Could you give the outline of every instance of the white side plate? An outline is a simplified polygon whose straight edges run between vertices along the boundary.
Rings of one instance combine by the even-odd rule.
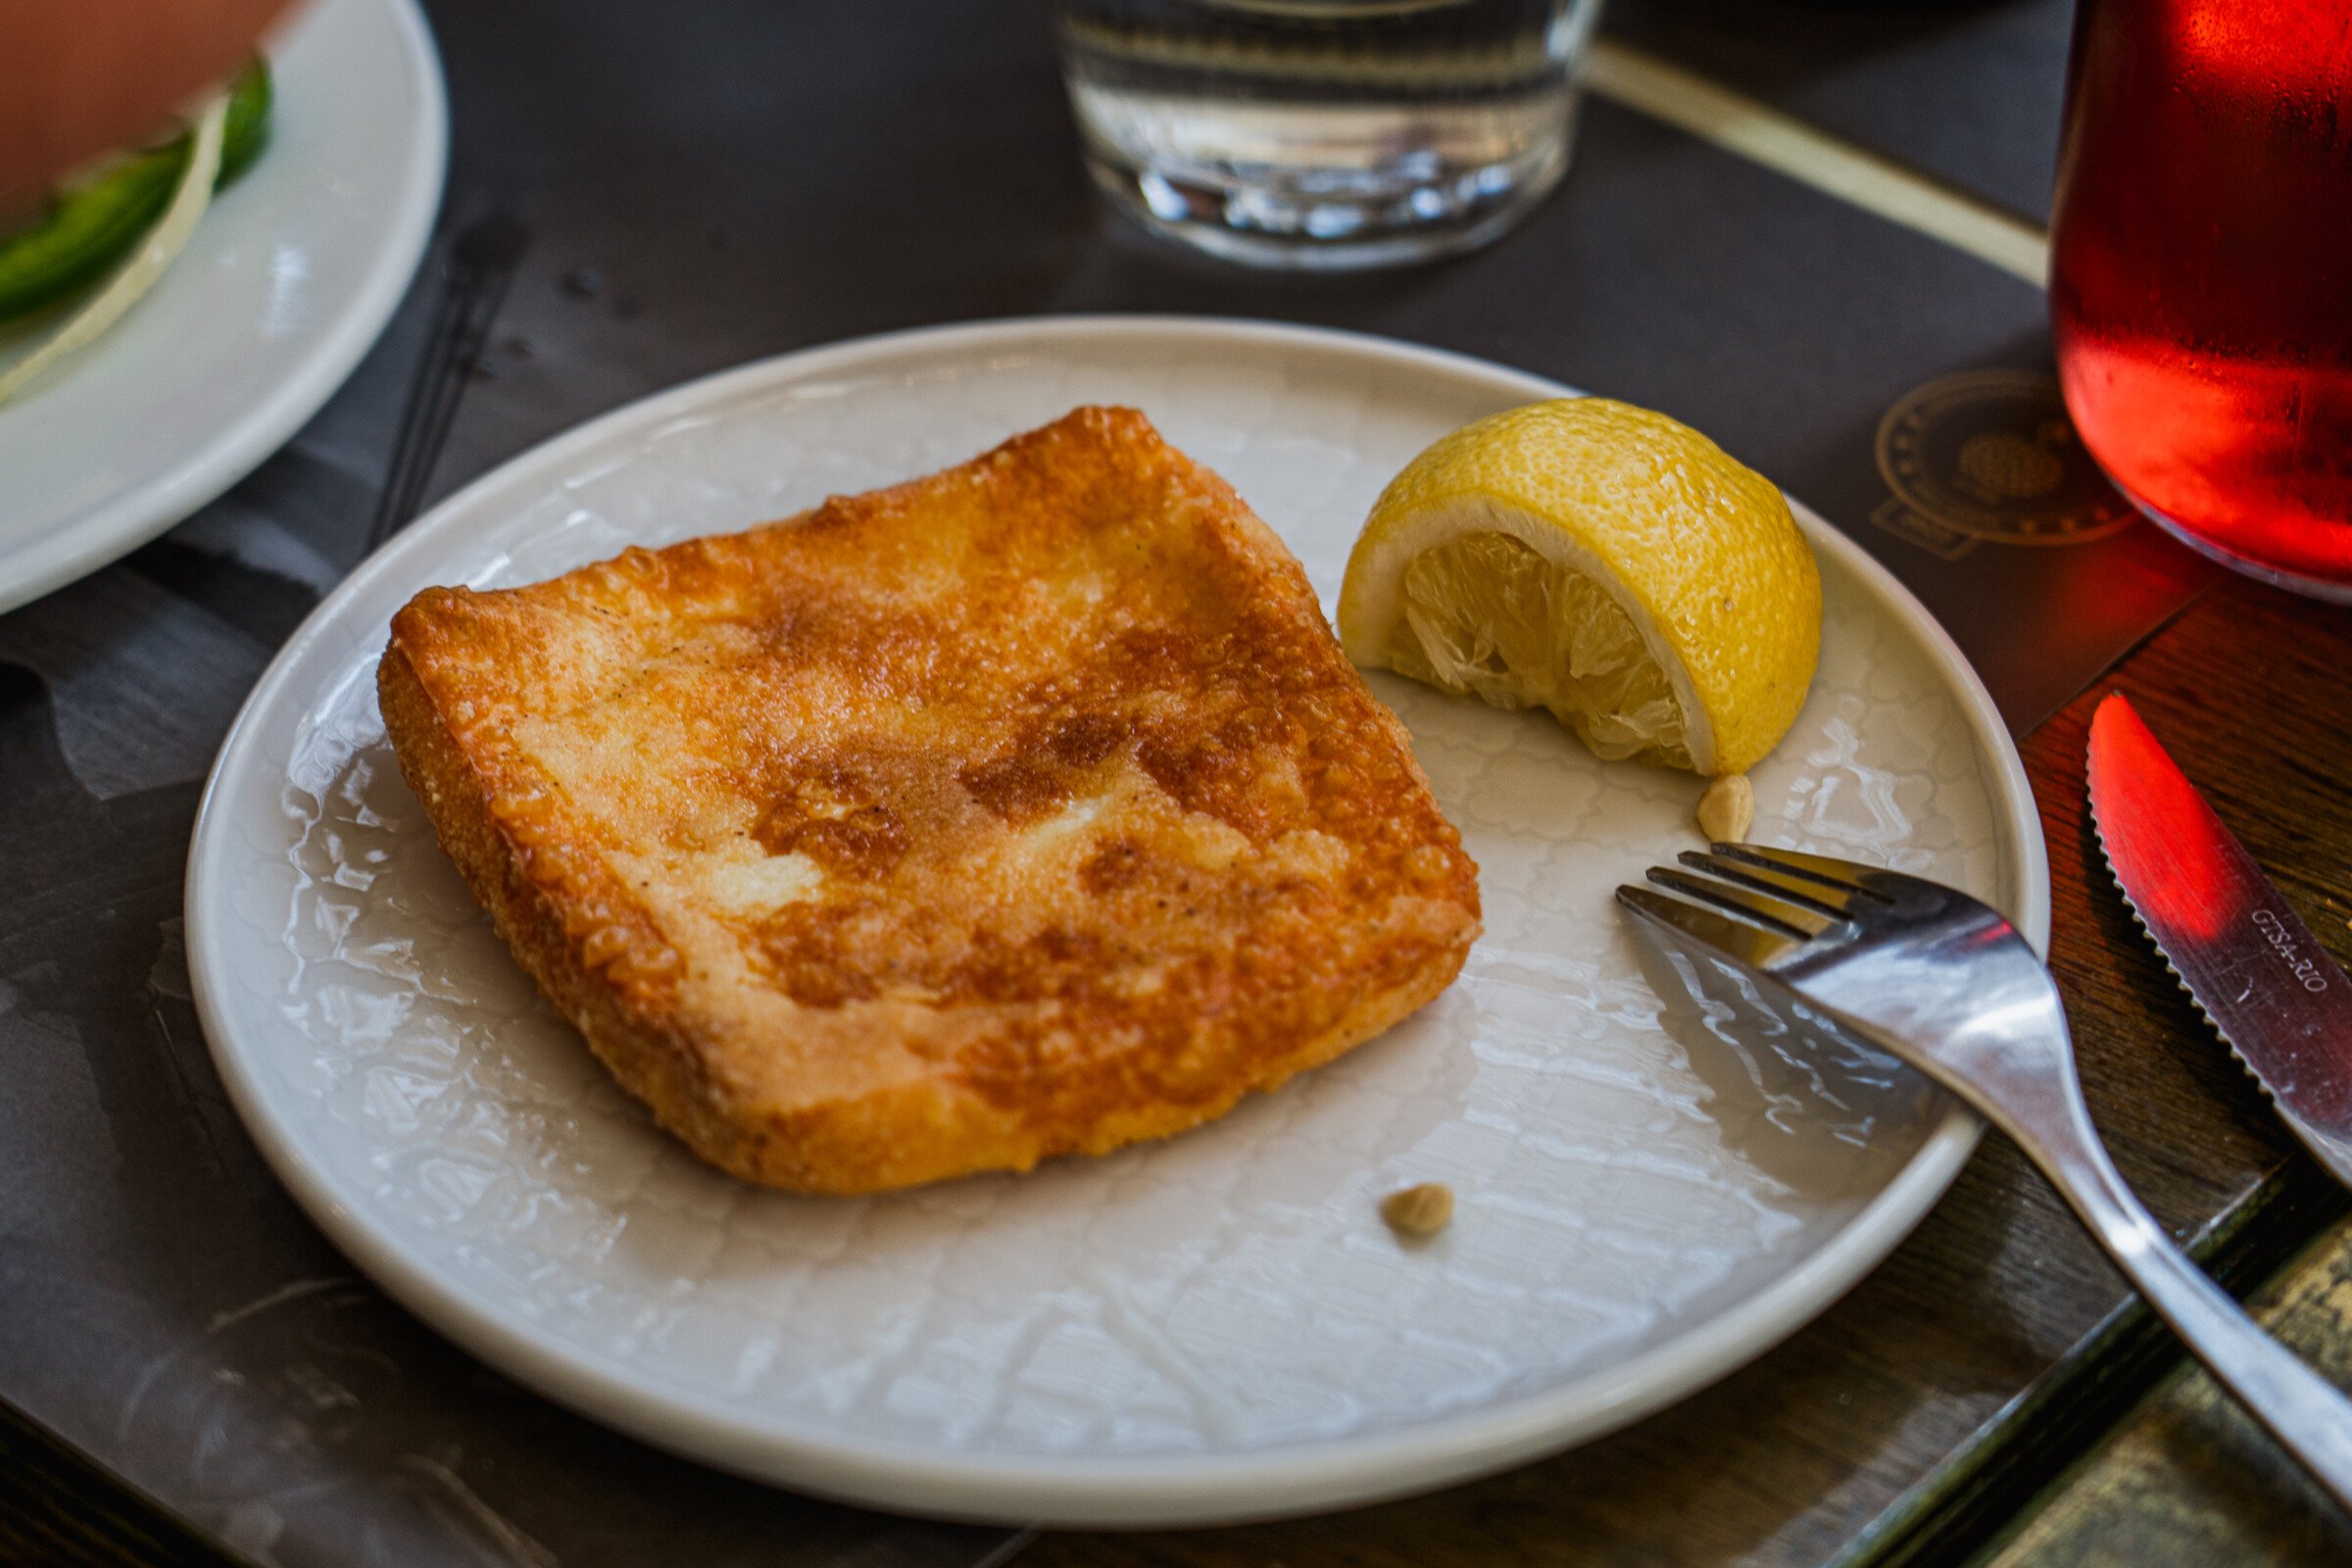
[[[415,274],[440,200],[447,135],[443,85],[431,40],[414,0],[313,0],[270,50],[275,92],[271,144],[250,173],[220,195],[172,268],[110,332],[0,409],[0,612],[18,606],[122,557],[213,500],[287,441],[344,381],[382,330]]]
[[[1885,1255],[1944,1190],[1978,1136],[1975,1120],[1891,1064],[1834,1070],[1664,1026],[1609,893],[1696,840],[1694,777],[1594,760],[1545,715],[1506,714],[1378,675],[1481,870],[1488,930],[1455,987],[1404,1026],[1200,1131],[1110,1156],[865,1200],[804,1199],[752,1189],[705,1168],[654,1127],[532,993],[439,851],[384,742],[371,678],[391,612],[427,583],[523,583],[641,543],[740,527],[956,462],[1084,401],[1130,403],[1231,480],[1298,553],[1329,607],[1373,495],[1428,440],[1477,416],[1565,389],[1495,366],[1344,333],[1195,319],[1076,318],[920,331],[784,357],[666,392],[557,439],[466,489],[364,566],[310,619],[261,683],[224,749],[196,831],[187,905],[195,991],[220,1068],[261,1147],[312,1215],[374,1279],[460,1343],[547,1395],[651,1441],[739,1472],[898,1510],[1013,1522],[1201,1522],[1304,1511],[1428,1488],[1555,1449],[1629,1421],[1725,1373],[1807,1321]],[[1926,612],[1855,546],[1800,509],[1823,567],[1828,611],[1821,675],[1796,728],[1756,774],[1757,838],[1885,861],[1971,888],[2045,938],[2046,861],[2024,772],[1981,686]],[[1400,1248],[1375,1214],[1382,1194],[1427,1179],[1457,1189],[1457,1218],[1433,1246]]]

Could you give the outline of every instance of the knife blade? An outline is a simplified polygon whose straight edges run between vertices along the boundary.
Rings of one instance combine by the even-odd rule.
[[[2105,857],[2132,909],[2184,988],[2239,1060],[2260,1083],[2293,1133],[2339,1180],[2352,1187],[2352,985],[2272,882],[2169,756],[2121,693],[2105,698],[2093,715],[2087,772],[2093,823]]]

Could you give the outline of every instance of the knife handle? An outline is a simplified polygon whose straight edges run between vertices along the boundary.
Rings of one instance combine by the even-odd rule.
[[[2352,1513],[2352,1400],[2266,1332],[2180,1251],[2129,1189],[2099,1142],[2078,1092],[2045,1100],[2040,1115],[1996,1117],[2074,1208],[2111,1257],[2206,1368],[2347,1513]]]

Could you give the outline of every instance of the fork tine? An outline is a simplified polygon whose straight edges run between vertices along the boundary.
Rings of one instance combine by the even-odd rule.
[[[1884,906],[1887,901],[1870,889],[1838,886],[1768,865],[1734,859],[1727,855],[1686,850],[1677,857],[1683,866],[1770,895],[1836,918],[1851,918],[1875,906]]]
[[[1744,887],[1712,880],[1669,867],[1653,866],[1645,873],[1651,882],[1690,900],[1710,906],[1738,920],[1760,925],[1799,942],[1807,941],[1839,922],[1838,917]]]
[[[1735,861],[1775,869],[1844,891],[1869,890],[1865,879],[1885,868],[1854,861],[1756,844],[1740,843],[1716,843],[1709,846],[1715,855]]]
[[[1665,896],[1647,887],[1621,884],[1615,892],[1619,903],[1646,923],[1667,932],[1670,938],[1694,943],[1722,956],[1755,968],[1764,968],[1803,946],[1803,942],[1781,932],[1729,918],[1713,909]]]

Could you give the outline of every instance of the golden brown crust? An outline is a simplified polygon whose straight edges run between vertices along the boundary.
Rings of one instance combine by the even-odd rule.
[[[522,590],[425,590],[396,616],[378,686],[392,743],[441,840],[521,963],[627,1089],[704,1158],[748,1179],[809,1191],[865,1192],[1119,1146],[1194,1126],[1387,1028],[1449,984],[1479,928],[1475,869],[1436,807],[1397,723],[1340,654],[1298,565],[1223,482],[1173,450],[1133,411],[1085,408],[958,467],[755,530],[623,556]]]

